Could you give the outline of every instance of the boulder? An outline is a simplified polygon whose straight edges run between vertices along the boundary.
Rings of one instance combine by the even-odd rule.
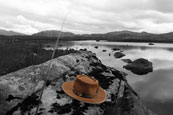
[[[87,51],[87,49],[85,48],[83,49],[78,49],[81,51]]]
[[[95,49],[98,49],[98,46],[95,46]]]
[[[149,43],[147,44],[149,45],[153,45],[155,44],[151,42]]]
[[[36,108],[39,104],[38,115],[155,115],[143,105],[139,97],[135,91],[130,87],[125,77],[125,74],[113,68],[103,65],[96,55],[90,52],[84,51],[79,52],[71,54],[60,57],[46,62],[42,64],[28,67],[6,75],[0,77],[0,115],[35,115]],[[76,75],[83,74],[95,77],[99,82],[100,86],[105,90],[107,94],[107,98],[105,102],[101,104],[97,105],[89,104],[82,102],[76,100],[66,95],[61,88],[63,82],[68,81],[75,80]],[[42,87],[47,75],[50,62],[52,63],[48,80],[46,83],[41,100],[39,102],[39,96],[41,87]]]
[[[131,71],[136,74],[141,75],[143,75],[153,71],[152,62],[148,61],[149,60],[142,58],[140,58],[136,60],[131,63],[127,64],[128,65],[123,66],[124,68]]]
[[[121,59],[123,62],[128,63],[132,63],[132,60],[128,59]]]
[[[119,48],[112,48],[113,51],[121,50]]]
[[[121,52],[116,52],[115,54],[114,52],[114,57],[117,58],[121,58],[125,56],[126,55]]]
[[[102,52],[106,52],[108,50],[102,50]]]

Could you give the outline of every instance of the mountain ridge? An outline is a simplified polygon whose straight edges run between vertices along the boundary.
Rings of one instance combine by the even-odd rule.
[[[134,32],[126,30],[122,30],[124,31],[114,31],[105,33],[101,33],[85,34],[75,34],[71,32],[62,32],[61,35],[62,40],[67,40],[72,41],[77,40],[75,41],[82,40],[97,40],[95,41],[104,40],[108,41],[125,42],[152,42],[169,43],[173,43],[173,32],[158,34],[151,33],[145,32]],[[60,31],[54,30],[50,30],[46,31],[43,31],[29,35],[18,36],[9,38],[10,39],[19,39],[26,40],[26,39],[30,40],[34,39],[39,40],[56,40],[59,35]]]
[[[127,30],[123,30],[121,31],[112,31],[104,33],[98,33],[84,34],[77,34],[70,32],[66,32],[62,31],[63,35],[66,37],[82,36],[91,36],[104,35],[108,35],[115,34],[113,35],[126,34],[152,34],[154,33],[149,33],[144,31],[142,32],[135,32]],[[56,30],[46,30],[42,31],[32,34],[32,36],[37,36],[52,37],[58,37],[58,35],[60,31]]]
[[[59,32],[61,31],[55,30],[44,30],[46,31],[41,31],[37,33],[32,34],[32,36],[38,36],[51,37],[58,37],[59,36]],[[71,32],[63,32],[61,33],[62,37],[73,37],[77,34],[75,34]]]
[[[13,31],[9,31],[1,29],[0,30],[0,35],[10,36],[19,35],[25,35],[25,34]]]

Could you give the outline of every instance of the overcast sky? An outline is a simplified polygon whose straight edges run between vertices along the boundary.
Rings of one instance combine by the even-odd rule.
[[[153,33],[163,33],[173,31],[173,0],[0,0],[0,29],[12,30],[15,31],[27,34],[30,34],[45,30],[59,30],[62,23],[62,21],[66,14],[68,15],[64,26],[63,31],[68,31],[81,34],[82,33],[105,33],[111,31],[116,31],[127,30],[140,32],[145,31]]]

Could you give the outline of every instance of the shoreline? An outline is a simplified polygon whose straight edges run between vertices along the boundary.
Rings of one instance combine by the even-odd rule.
[[[128,84],[124,74],[122,72],[110,67],[103,65],[100,60],[96,56],[96,55],[90,52],[86,51],[82,51],[78,53],[74,53],[57,58],[52,60],[53,65],[52,71],[49,77],[49,83],[45,89],[43,94],[43,98],[41,100],[40,106],[45,109],[40,109],[41,115],[45,115],[48,114],[53,115],[54,113],[63,114],[70,114],[68,115],[77,114],[85,114],[83,113],[90,114],[110,115],[114,114],[119,115],[125,114],[134,115],[156,115],[145,107],[142,103],[137,94]],[[12,73],[0,77],[0,92],[1,96],[0,100],[2,103],[0,106],[1,108],[0,113],[3,115],[6,113],[15,114],[26,114],[33,113],[37,104],[39,104],[37,100],[38,94],[40,90],[44,78],[45,70],[48,66],[49,61],[38,65],[28,67]],[[107,93],[107,97],[106,101],[102,104],[96,105],[88,104],[77,101],[65,95],[61,90],[61,86],[64,81],[68,81],[74,79],[80,72],[86,75],[93,76],[98,80],[100,85]],[[9,94],[16,98],[10,99],[10,103],[5,99],[9,98]],[[79,66],[73,66],[77,64]],[[56,69],[60,67],[62,69]]]

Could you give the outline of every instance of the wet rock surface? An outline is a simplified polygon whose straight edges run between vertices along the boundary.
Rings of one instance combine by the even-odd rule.
[[[98,49],[98,46],[95,46],[95,49]]]
[[[140,59],[135,60],[131,63],[126,64],[128,65],[123,66],[124,68],[131,71],[136,74],[141,75],[143,75],[153,71],[152,62],[150,62],[146,59],[142,58],[138,58]]]
[[[102,52],[106,52],[108,50],[102,50]]]
[[[113,51],[121,50],[119,48],[112,48]]]
[[[148,43],[148,45],[154,45],[154,43],[150,43],[152,42]]]
[[[125,74],[113,68],[105,66],[101,62],[93,53],[85,51],[80,51],[82,52],[67,55],[51,60],[52,66],[46,87],[45,87],[41,101],[39,99],[40,90],[43,85],[49,65],[50,61],[44,63],[39,65],[33,66],[5,75],[0,77],[0,115],[35,115],[36,108],[39,103],[39,109],[38,114],[41,115],[155,115],[142,104],[138,95],[128,84],[125,77]],[[62,91],[61,86],[63,82],[68,81],[74,80],[77,74],[83,74],[95,77],[99,82],[100,86],[105,90],[107,94],[107,98],[105,102],[101,104],[97,105],[89,104],[82,102],[76,100],[68,96]]]
[[[123,62],[128,63],[132,63],[132,60],[128,59],[121,59]]]
[[[126,55],[121,52],[116,52],[115,54],[114,52],[114,57],[117,58],[121,58],[125,56]]]

